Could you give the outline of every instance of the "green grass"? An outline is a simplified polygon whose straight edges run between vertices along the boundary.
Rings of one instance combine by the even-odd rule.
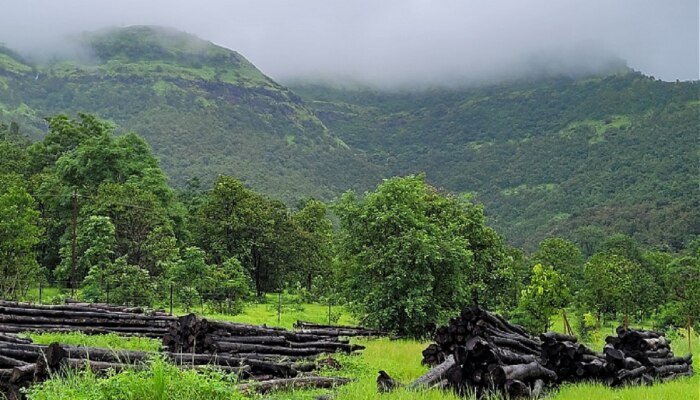
[[[110,349],[132,350],[156,352],[161,349],[161,340],[138,337],[122,337],[115,334],[95,335],[87,335],[80,332],[71,332],[69,333],[44,333],[38,334],[32,333],[26,334],[34,343],[47,345],[54,342],[71,345],[77,345],[91,347],[98,347]]]
[[[52,379],[31,388],[27,394],[28,400],[95,400],[99,399],[112,400],[191,400],[195,399],[232,400],[245,398],[235,390],[235,376],[231,376],[212,371],[207,372],[183,371],[159,359],[153,359],[148,369],[141,371],[130,370],[117,374],[112,374],[105,378],[100,378],[87,371],[80,372],[74,371],[67,373],[59,379]]]
[[[297,302],[294,297],[286,295],[282,297],[282,305],[279,321],[277,316],[278,304],[277,295],[269,294],[266,298],[266,302],[261,304],[252,304],[245,308],[243,312],[234,316],[224,314],[208,313],[207,317],[213,319],[217,319],[236,322],[281,327],[288,329],[292,329],[293,325],[297,320],[301,320],[324,324],[328,324],[328,306],[319,304],[301,304]],[[339,319],[333,323],[344,325],[352,325],[357,322],[346,312],[340,306],[334,306],[330,308],[332,315],[340,314]]]
[[[32,389],[28,398],[32,400],[97,399],[236,399],[245,398],[236,391],[236,377],[215,372],[200,373],[182,371],[159,360],[153,360],[150,368],[144,371],[129,371],[104,378],[99,378],[87,372],[72,372],[59,379],[54,379]],[[452,393],[435,390],[410,391],[400,390],[387,394],[379,395],[376,388],[376,378],[379,370],[384,370],[400,382],[409,383],[428,369],[420,364],[421,352],[429,343],[410,340],[354,340],[367,348],[360,355],[335,355],[343,367],[340,371],[322,370],[323,375],[348,377],[354,379],[350,384],[331,390],[304,390],[284,391],[258,398],[274,400],[310,400],[321,394],[335,393],[335,399],[350,400],[371,399],[394,400],[455,400],[460,398]],[[558,391],[550,393],[548,398],[555,400],[577,400],[590,399],[603,400],[662,399],[679,400],[697,398],[700,393],[700,374],[690,378],[652,386],[612,389],[599,384],[573,384],[561,386]],[[322,323],[327,322],[327,306],[316,304],[298,304],[294,296],[283,295],[281,320],[277,323],[277,295],[268,295],[264,304],[251,304],[242,314],[234,316],[207,313],[208,318],[291,328],[297,318]],[[44,334],[30,336],[38,343],[49,343],[55,341],[71,344],[135,350],[156,351],[160,345],[157,341],[137,338],[121,338],[115,335],[88,336],[81,334]],[[688,344],[684,336],[672,339],[672,347],[675,354],[682,355],[688,352]],[[595,349],[602,348],[604,336],[614,332],[611,322],[601,333],[601,338],[589,346]],[[351,324],[355,321],[338,306],[332,311],[340,313],[339,324]],[[700,337],[694,334],[692,346],[695,360],[700,360]],[[561,318],[554,321],[553,330],[563,331]],[[697,363],[694,371],[700,372]]]

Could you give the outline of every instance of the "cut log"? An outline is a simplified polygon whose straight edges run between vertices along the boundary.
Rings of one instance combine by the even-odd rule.
[[[533,363],[499,366],[495,367],[490,373],[490,377],[493,383],[500,386],[505,384],[506,380],[517,380],[521,381],[538,379],[542,379],[546,381],[557,381],[557,374],[553,371],[546,368],[536,362],[531,362]]]
[[[9,379],[9,383],[16,383],[26,381],[32,381],[36,372],[37,364],[35,363],[18,366],[14,367],[13,366],[11,375]]]
[[[411,389],[415,389],[423,387],[427,388],[441,381],[452,369],[459,368],[456,364],[453,356],[450,355],[443,363],[433,368],[411,383],[407,387]]]
[[[271,380],[263,382],[238,385],[238,390],[244,393],[249,393],[254,392],[264,394],[272,391],[294,389],[321,388],[330,388],[346,384],[351,380],[347,378],[325,377],[299,377],[301,378],[279,379]]]
[[[683,373],[691,370],[691,366],[687,364],[680,364],[676,365],[668,365],[656,367],[653,367],[654,373],[658,376],[665,376],[671,374]]]
[[[27,362],[10,357],[0,355],[0,368],[9,368],[26,365],[28,363]]]

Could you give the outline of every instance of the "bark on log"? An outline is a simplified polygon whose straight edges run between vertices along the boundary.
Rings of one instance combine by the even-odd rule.
[[[10,368],[25,365],[27,364],[27,362],[17,359],[11,357],[3,356],[5,355],[0,355],[0,368]]]
[[[325,377],[299,377],[301,378],[277,379],[258,383],[244,384],[238,385],[238,390],[244,393],[256,392],[262,394],[278,390],[316,388],[330,388],[348,383],[351,380],[347,378]]]
[[[671,374],[682,373],[686,372],[691,370],[691,366],[687,364],[678,364],[676,365],[668,365],[656,367],[653,367],[654,373],[658,376],[663,376]]]
[[[553,371],[546,368],[536,362],[533,362],[528,364],[522,364],[499,366],[495,367],[490,373],[490,377],[493,383],[500,386],[504,384],[506,380],[518,380],[522,381],[536,379],[543,379],[549,381],[557,381],[557,374]]]
[[[449,356],[444,362],[437,366],[433,368],[424,374],[408,385],[407,387],[411,389],[415,389],[423,387],[429,387],[441,381],[451,370],[455,368],[459,368],[456,363],[453,356]]]
[[[534,383],[531,392],[531,398],[536,399],[543,395],[543,394],[545,383],[542,379],[536,379]]]

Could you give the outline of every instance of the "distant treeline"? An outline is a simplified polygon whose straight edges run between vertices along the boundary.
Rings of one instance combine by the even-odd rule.
[[[661,326],[696,323],[700,306],[700,240],[688,237],[685,248],[674,252],[641,247],[626,235],[601,236],[594,228],[573,241],[552,237],[542,241],[532,255],[506,245],[504,238],[485,223],[484,208],[466,196],[456,196],[427,185],[424,175],[391,178],[361,197],[350,191],[329,205],[311,198],[292,207],[251,190],[233,177],[220,176],[211,187],[204,188],[193,178],[182,191],[171,188],[148,144],[137,133],[115,136],[109,123],[82,113],[76,120],[62,114],[47,119],[50,131],[43,140],[32,143],[23,136],[19,124],[0,124],[0,296],[21,299],[40,282],[57,281],[85,300],[161,304],[173,286],[176,303],[189,308],[200,293],[218,294],[239,306],[252,297],[283,290],[300,293],[305,299],[345,305],[369,326],[419,336],[469,304],[477,302],[510,315],[536,330],[546,329],[554,312],[567,307],[577,307],[582,328],[596,329],[604,318],[652,319]]]

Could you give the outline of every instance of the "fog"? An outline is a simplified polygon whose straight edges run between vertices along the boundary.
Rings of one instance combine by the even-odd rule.
[[[97,0],[22,0],[0,5],[0,42],[31,56],[79,55],[83,53],[70,38],[81,32],[113,26],[158,25],[180,29],[241,53],[269,76],[284,81],[302,78],[323,79],[343,79],[381,85],[443,83],[461,80],[471,81],[517,77],[543,73],[577,75],[604,70],[624,59],[632,68],[665,80],[694,80],[699,78],[698,0],[529,0],[349,0],[345,1],[311,0],[138,0],[101,1]]]

